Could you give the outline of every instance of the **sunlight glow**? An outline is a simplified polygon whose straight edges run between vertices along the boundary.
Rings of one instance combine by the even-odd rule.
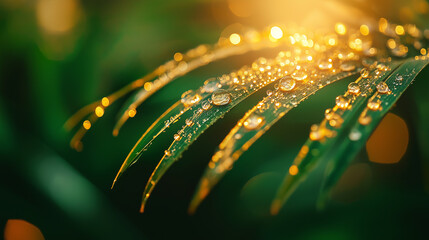
[[[270,34],[272,37],[273,38],[277,40],[281,39],[283,36],[283,32],[281,28],[277,26],[275,26],[271,28],[270,33]]]
[[[231,34],[229,38],[230,42],[234,45],[238,45],[241,41],[241,38],[239,34],[235,33]]]
[[[346,28],[346,26],[342,23],[336,23],[335,26],[335,30],[338,34],[343,35],[345,35],[347,31]]]

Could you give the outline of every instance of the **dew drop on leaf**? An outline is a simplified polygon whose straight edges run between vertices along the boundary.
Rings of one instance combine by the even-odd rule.
[[[184,92],[181,97],[181,102],[182,102],[184,106],[190,106],[200,101],[201,100],[201,96],[199,94],[192,90],[191,90]]]
[[[352,71],[356,69],[356,66],[354,64],[350,63],[344,63],[340,65],[340,70],[347,72],[348,72]]]
[[[290,77],[284,77],[279,81],[279,85],[278,86],[280,90],[285,92],[293,90],[295,88],[296,84],[295,80]]]
[[[290,76],[297,81],[302,81],[308,78],[308,76],[306,72],[304,71],[296,71]]]
[[[231,97],[230,93],[229,93],[225,90],[220,89],[215,91],[214,91],[211,97],[212,103],[217,106],[221,106],[226,105],[231,102]]]
[[[221,86],[219,82],[216,78],[213,78],[209,79],[204,82],[204,86],[201,89],[202,92],[211,93],[220,88],[220,86]]]
[[[252,114],[245,120],[243,124],[246,129],[248,130],[252,130],[256,129],[260,127],[264,121],[264,119],[263,117],[256,114]]]
[[[370,100],[367,104],[368,109],[373,110],[371,111],[375,111],[379,109],[380,107],[380,102],[377,100]]]
[[[378,93],[382,94],[386,94],[390,92],[390,90],[388,86],[385,82],[381,82],[376,86]]]
[[[343,96],[338,96],[336,99],[336,105],[341,109],[347,109],[347,108],[349,105],[350,99],[347,98]]]
[[[348,86],[348,93],[351,94],[355,94],[353,95],[359,94],[360,90],[360,89],[359,85],[355,82],[351,82]]]
[[[368,78],[370,77],[370,73],[368,69],[367,68],[363,68],[360,72],[361,77],[364,78]]]
[[[311,126],[310,136],[309,134],[309,136],[312,141],[316,141],[320,140],[324,137],[323,130],[317,125],[315,124]]]

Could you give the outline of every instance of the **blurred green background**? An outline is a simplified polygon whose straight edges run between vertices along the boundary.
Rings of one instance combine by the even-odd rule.
[[[144,159],[130,169],[111,191],[110,184],[129,150],[151,123],[187,90],[201,85],[205,79],[225,73],[249,63],[261,56],[272,57],[277,51],[255,52],[208,65],[180,78],[153,96],[138,109],[139,114],[127,123],[117,138],[110,136],[121,101],[109,108],[84,139],[84,150],[78,153],[69,148],[68,142],[72,135],[63,129],[64,122],[79,108],[108,94],[147,73],[171,58],[176,51],[184,51],[202,43],[214,43],[224,28],[235,22],[260,28],[275,22],[293,21],[299,23],[306,20],[314,10],[324,5],[325,1],[304,0],[299,3],[294,1],[194,0],[137,1],[23,0],[0,0],[0,222],[3,227],[8,219],[23,219],[37,226],[47,239],[225,239],[408,239],[425,238],[429,221],[429,99],[427,95],[429,71],[425,70],[397,104],[392,112],[405,120],[410,135],[406,154],[398,164],[380,164],[369,162],[365,148],[351,166],[353,174],[340,183],[326,210],[317,212],[315,205],[320,183],[320,169],[297,191],[278,216],[269,216],[269,204],[290,164],[307,137],[311,124],[319,122],[325,109],[333,105],[333,99],[345,90],[350,78],[325,89],[294,110],[277,124],[240,159],[193,216],[186,214],[187,206],[200,177],[216,147],[240,117],[264,95],[266,91],[256,94],[233,110],[200,137],[166,175],[154,192],[143,215],[138,212],[142,192],[147,179],[177,129],[168,130],[166,136],[155,142]],[[384,17],[399,22],[412,22],[424,27],[429,9],[427,1],[366,1],[351,0],[347,1],[331,1],[339,18],[345,15],[346,6],[361,11],[365,16]],[[357,23],[362,19],[351,17],[343,21]]]

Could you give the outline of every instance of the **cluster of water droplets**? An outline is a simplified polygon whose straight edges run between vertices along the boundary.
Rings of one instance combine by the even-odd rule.
[[[392,59],[389,55],[401,58],[407,56],[409,50],[402,35],[412,36],[415,49],[423,55],[427,55],[427,49],[414,42],[422,42],[422,32],[411,25],[402,26],[389,23],[384,19],[380,19],[378,33],[374,33],[376,26],[362,25],[359,30],[348,29],[341,23],[335,33],[325,35],[321,38],[311,39],[313,45],[309,48],[297,47],[293,50],[282,54],[288,56],[294,68],[291,73],[281,78],[274,86],[274,91],[268,90],[267,97],[260,102],[241,119],[220,145],[218,150],[213,156],[203,177],[193,201],[198,205],[199,199],[204,198],[206,194],[200,194],[209,190],[227,170],[231,169],[233,162],[257,140],[264,132],[290,109],[296,106],[309,95],[313,94],[316,90],[314,86],[321,88],[336,80],[335,76],[341,78],[359,70],[360,75],[357,81],[350,83],[346,93],[336,98],[334,108],[325,110],[325,120],[319,125],[312,125],[309,138],[314,141],[322,141],[327,137],[332,137],[336,135],[336,129],[341,127],[348,112],[357,100],[371,94],[375,90],[378,96],[392,93],[388,85],[380,80],[389,73]],[[364,111],[378,111],[382,107],[379,98],[375,97],[369,101]],[[386,38],[386,46],[373,46],[373,39],[379,32]],[[368,124],[372,119],[360,120],[366,118],[364,113],[358,121],[363,124]],[[362,135],[358,132],[351,132],[350,137],[356,140]],[[300,34],[294,34],[290,36],[292,42],[298,42],[299,38]],[[346,46],[342,45],[343,39],[348,39]],[[396,45],[388,44],[394,38]],[[399,85],[402,76],[397,76]],[[402,27],[405,33],[400,32]],[[311,38],[305,37],[306,41]]]
[[[429,36],[429,32],[419,30],[413,25],[399,25],[390,23],[381,18],[378,25],[363,25],[355,29],[346,27],[343,23],[337,23],[332,31],[311,31],[300,28],[277,26],[271,26],[261,32],[251,29],[235,28],[227,29],[215,45],[201,45],[184,53],[174,53],[174,59],[157,68],[150,80],[139,79],[130,85],[130,89],[139,89],[131,100],[114,130],[118,130],[127,119],[136,115],[138,106],[151,95],[174,79],[210,62],[230,56],[264,48],[284,46],[286,50],[280,52],[272,59],[260,58],[251,64],[231,73],[206,80],[198,90],[190,90],[183,93],[179,102],[168,110],[159,119],[163,126],[154,125],[153,132],[149,131],[141,139],[151,139],[143,149],[147,148],[154,139],[186,113],[189,116],[184,119],[182,127],[173,136],[173,141],[148,183],[144,196],[145,201],[158,180],[173,161],[177,160],[182,152],[206,129],[230,109],[253,93],[268,85],[272,84],[265,97],[242,118],[223,141],[209,163],[208,172],[205,176],[205,188],[210,188],[225,171],[231,168],[233,163],[245,151],[268,129],[291,109],[323,87],[347,76],[359,74],[358,80],[349,84],[346,94],[336,97],[334,107],[325,111],[325,120],[319,125],[313,125],[310,132],[310,139],[318,142],[336,135],[335,130],[342,126],[349,111],[360,98],[378,92],[369,101],[359,120],[360,124],[368,124],[372,120],[365,114],[369,111],[377,111],[383,108],[380,96],[392,94],[392,87],[381,81],[382,77],[390,71],[392,58],[402,58],[408,56],[412,51],[422,55],[428,54],[424,44]],[[97,118],[103,116],[105,107],[109,106],[115,99],[111,97],[107,97],[95,105],[95,118],[86,119],[83,123],[83,129],[88,130]],[[374,38],[379,37],[386,40],[377,46]],[[142,149],[132,149],[136,152],[133,156],[140,156]],[[397,76],[396,84],[401,84],[401,76]],[[352,138],[356,139],[359,134],[355,132]]]

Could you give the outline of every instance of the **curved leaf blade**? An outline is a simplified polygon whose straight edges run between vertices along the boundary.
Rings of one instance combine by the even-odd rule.
[[[224,91],[230,99],[228,103],[217,106],[212,97],[204,99],[191,107],[190,111],[193,111],[193,116],[187,120],[186,124],[178,133],[179,137],[173,141],[169,148],[165,152],[163,157],[157,166],[149,179],[143,194],[141,212],[143,212],[147,201],[156,184],[167,170],[181,155],[204,131],[227,113],[231,109],[249,96],[263,87],[290,73],[291,65],[285,64],[274,67],[269,62],[274,60],[259,59],[250,67],[246,66],[236,72],[225,75],[220,78],[220,84],[225,87],[218,89]],[[266,69],[260,71],[264,66],[271,66]]]
[[[308,80],[304,83],[299,83],[295,90],[288,92],[284,92],[278,90],[270,96],[266,97],[250,110],[245,115],[236,125],[225,138],[220,145],[218,150],[212,158],[198,186],[190,205],[189,212],[194,212],[198,206],[210,191],[232,166],[233,164],[241,155],[245,151],[273,125],[286,114],[286,113],[320,89],[336,81],[357,73],[357,71],[343,72],[333,74],[313,80]],[[260,124],[254,129],[249,129],[248,124],[246,127],[246,121],[253,116],[258,116],[261,120]]]
[[[380,69],[372,69],[369,79],[360,77],[354,82],[359,85],[359,92],[357,95],[347,92],[342,96],[351,97],[346,109],[340,109],[337,104],[316,129],[310,134],[310,138],[305,142],[298,155],[294,160],[282,184],[279,189],[271,207],[271,213],[276,214],[299,185],[303,181],[307,178],[308,174],[325,159],[327,159],[332,153],[337,151],[337,145],[344,140],[345,136],[348,131],[353,120],[357,118],[360,113],[365,106],[367,100],[380,82],[392,73],[398,66],[400,62],[391,62],[386,65],[391,70],[384,71],[380,74],[375,74]]]
[[[349,133],[349,138],[342,142],[338,147],[337,152],[329,162],[326,169],[326,177],[323,183],[319,200],[318,205],[323,206],[327,199],[329,193],[339,179],[350,163],[363,147],[368,139],[379,123],[401,96],[420,72],[422,70],[429,64],[429,59],[425,56],[421,56],[414,59],[409,59],[402,65],[385,81],[392,93],[386,94],[382,94],[378,92],[373,95],[369,101],[376,101],[380,103],[380,107],[376,110],[372,110],[367,106],[360,116],[358,120],[354,122]],[[364,120],[366,119],[370,122]]]

